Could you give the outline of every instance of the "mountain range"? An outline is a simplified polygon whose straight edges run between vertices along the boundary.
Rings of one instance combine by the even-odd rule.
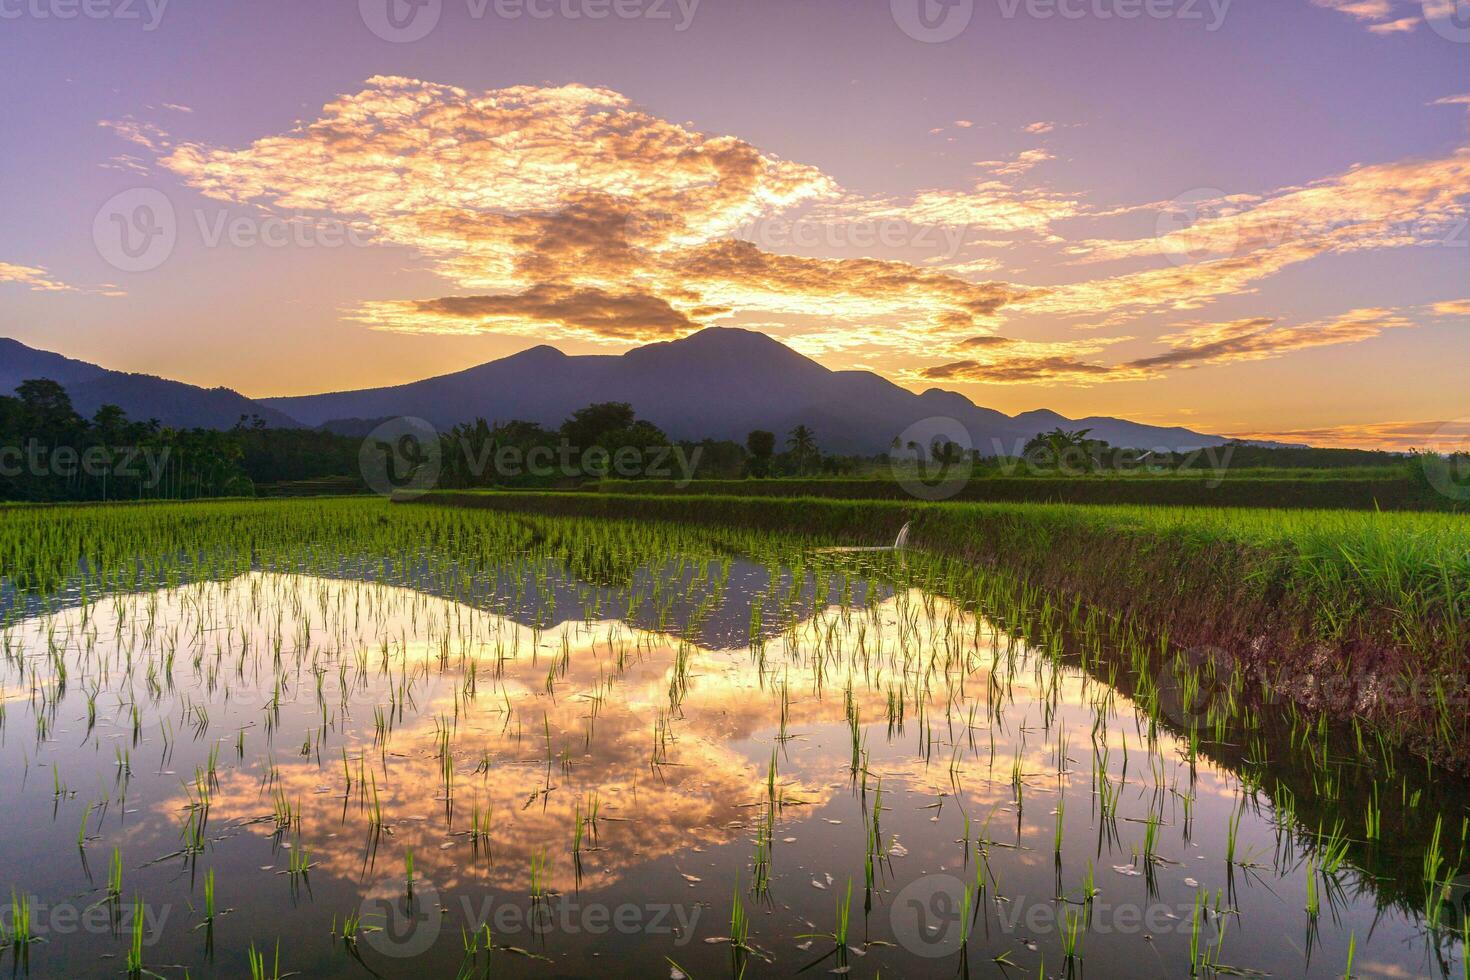
[[[118,404],[134,419],[154,418],[173,427],[229,428],[243,415],[258,415],[273,427],[319,427],[348,432],[363,431],[382,418],[416,415],[443,429],[481,417],[493,421],[526,420],[554,427],[575,410],[594,402],[624,401],[675,439],[743,439],[752,428],[784,433],[799,423],[809,426],[826,452],[874,454],[888,449],[895,437],[923,419],[948,418],[963,424],[982,453],[1015,452],[1033,434],[1055,428],[1092,429],[1092,437],[1125,447],[1185,450],[1224,444],[1226,438],[1175,427],[1156,427],[1110,417],[1070,419],[1045,409],[1011,416],[977,405],[958,393],[933,388],[918,395],[868,371],[834,371],[761,333],[737,328],[708,328],[683,339],[652,344],[614,355],[568,355],[553,347],[539,346],[455,373],[395,386],[303,396],[253,399],[227,388],[207,389],[147,375],[122,373],[0,338],[0,390],[8,392],[25,379],[46,377],[65,385],[79,411],[89,414],[102,404]]]
[[[0,393],[9,394],[25,380],[48,378],[64,386],[76,410],[89,417],[102,405],[113,404],[123,408],[131,420],[155,419],[169,427],[226,429],[234,426],[242,415],[257,414],[273,427],[300,427],[300,422],[227,388],[209,389],[143,374],[115,371],[51,352],[34,349],[11,339],[0,337]]]

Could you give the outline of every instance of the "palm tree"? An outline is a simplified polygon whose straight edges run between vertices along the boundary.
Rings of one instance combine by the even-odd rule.
[[[799,473],[805,474],[812,459],[820,453],[812,430],[803,424],[799,424],[789,432],[787,444],[796,462]]]
[[[1069,464],[1080,463],[1089,470],[1098,468],[1099,458],[1109,447],[1106,442],[1087,438],[1092,429],[1069,431],[1059,427],[1048,432],[1040,433],[1028,441],[1023,450],[1023,455],[1032,462],[1060,469]]]

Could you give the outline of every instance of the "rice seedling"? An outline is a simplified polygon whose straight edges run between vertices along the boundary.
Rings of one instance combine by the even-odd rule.
[[[283,980],[283,975],[280,971],[280,945],[278,940],[273,959],[268,967],[265,952],[257,950],[253,940],[247,952],[247,960],[249,967],[251,980]]]

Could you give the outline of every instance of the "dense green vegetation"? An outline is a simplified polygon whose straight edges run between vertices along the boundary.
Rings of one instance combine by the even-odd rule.
[[[240,445],[230,434],[200,429],[181,431],[160,426],[156,421],[131,421],[115,406],[102,406],[90,420],[77,414],[64,388],[52,381],[36,380],[24,382],[13,397],[0,396],[0,499],[30,501],[189,498],[250,494],[253,490],[244,470]]]
[[[1167,475],[1003,476],[980,473],[957,488],[950,500],[971,501],[1089,504],[1143,504],[1177,506],[1436,511],[1466,510],[1466,503],[1437,491],[1420,476],[1389,468],[1367,472],[1318,470],[1302,471],[1238,470],[1216,476],[1193,473]],[[697,479],[686,484],[668,480],[603,480],[596,487],[607,493],[809,497],[866,500],[907,500],[915,496],[910,486],[928,483],[923,474],[883,471],[866,478],[717,480]]]

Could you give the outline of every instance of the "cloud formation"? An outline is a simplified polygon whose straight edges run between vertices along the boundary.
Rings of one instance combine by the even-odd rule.
[[[54,292],[75,291],[75,287],[69,285],[56,279],[45,268],[18,265],[0,261],[0,284],[11,283],[22,285],[32,290]]]
[[[574,85],[557,88],[517,87],[481,93],[405,78],[381,77],[325,106],[317,120],[238,150],[180,143],[161,162],[211,198],[308,213],[325,212],[357,222],[384,243],[412,247],[430,258],[435,273],[474,295],[363,304],[353,318],[389,329],[433,332],[479,330],[624,342],[685,334],[733,312],[819,313],[857,318],[897,314],[933,323],[942,312],[961,316],[966,332],[1026,290],[877,259],[815,259],[773,253],[730,237],[745,224],[807,204],[847,200],[835,180],[813,167],[780,159],[734,137],[706,135],[645,113],[616,92]],[[1027,215],[1014,224],[1044,224],[1047,218]]]
[[[1316,6],[1337,11],[1365,24],[1370,32],[1377,34],[1393,34],[1413,31],[1422,21],[1421,15],[1413,14],[1395,17],[1398,11],[1393,0],[1310,0]],[[1413,9],[1419,8],[1419,4],[1412,4]]]
[[[1052,344],[1033,344],[996,337],[975,338],[967,343],[980,351],[976,356],[924,369],[919,376],[929,380],[954,379],[1000,383],[1030,383],[1044,381],[1066,381],[1080,384],[1151,379],[1171,370],[1276,358],[1291,352],[1318,347],[1355,343],[1377,337],[1387,330],[1413,328],[1417,323],[1398,312],[1384,309],[1361,309],[1327,320],[1291,325],[1264,316],[1219,323],[1199,322],[1181,323],[1158,339],[1170,348],[1164,352],[1114,364],[1102,364],[1084,358],[1129,338]]]
[[[964,188],[933,187],[891,197],[855,193],[815,166],[784,159],[734,136],[710,134],[659,118],[610,89],[520,86],[481,92],[409,78],[383,76],[335,99],[293,130],[232,148],[176,140],[153,125],[130,119],[108,125],[204,195],[232,203],[342,219],[382,244],[411,248],[447,283],[442,295],[363,302],[346,316],[376,329],[426,333],[491,332],[622,344],[682,336],[715,322],[771,322],[804,352],[892,359],[883,368],[916,379],[1094,382],[1145,379],[1192,365],[1275,357],[1308,347],[1363,341],[1394,325],[1385,310],[1293,327],[1269,318],[1179,325],[1159,338],[1164,352],[1114,364],[1097,358],[1124,337],[1042,342],[1013,337],[1022,318],[1063,319],[1092,331],[1148,316],[1201,310],[1225,296],[1247,295],[1288,267],[1334,253],[1420,244],[1463,227],[1470,177],[1470,148],[1434,159],[1367,165],[1309,184],[1258,194],[1205,194],[1153,237],[1125,239],[1073,235],[1073,225],[1182,207],[1174,202],[1097,209],[1077,194],[1031,180],[1053,152],[1036,147],[977,164],[982,173]],[[914,261],[872,254],[855,241],[817,242],[842,256],[788,254],[789,243],[741,233],[792,217],[842,229],[873,223],[931,232],[955,248]],[[998,250],[1023,247],[1062,257],[1057,270],[1132,260],[1140,268],[1041,287],[995,280]],[[1323,5],[1366,21],[1388,21],[1379,5],[1331,2]],[[1044,135],[1057,124],[1037,121],[1024,129]]]

